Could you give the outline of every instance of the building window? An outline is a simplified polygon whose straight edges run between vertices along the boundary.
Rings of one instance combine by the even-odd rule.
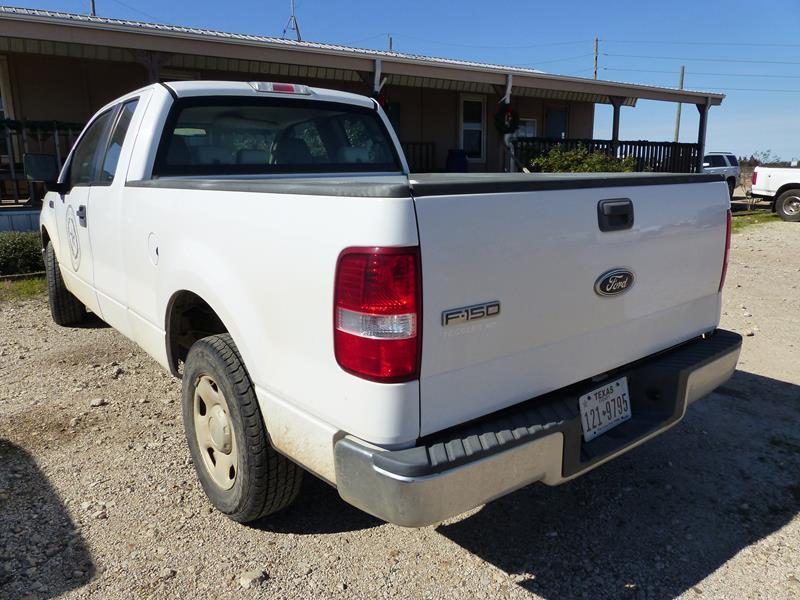
[[[469,160],[475,162],[483,162],[485,158],[485,99],[480,96],[461,96],[461,114],[460,145]]]
[[[533,118],[520,118],[518,129],[510,136],[515,139],[520,138],[532,138],[537,137],[537,120]]]

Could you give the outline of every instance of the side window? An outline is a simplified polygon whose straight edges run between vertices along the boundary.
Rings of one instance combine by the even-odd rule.
[[[728,162],[733,166],[738,166],[738,162],[737,158],[733,155],[727,155]]]
[[[724,167],[728,166],[725,161],[724,157],[721,155],[706,155],[704,158],[704,162],[708,162],[710,167]]]
[[[97,180],[102,183],[111,183],[113,180],[123,143],[139,100],[137,99],[126,102],[122,107],[119,114],[104,155],[101,168]]]
[[[78,185],[88,185],[92,183],[98,170],[101,150],[105,145],[109,123],[114,113],[113,109],[100,115],[88,128],[75,149],[70,166],[70,187]]]

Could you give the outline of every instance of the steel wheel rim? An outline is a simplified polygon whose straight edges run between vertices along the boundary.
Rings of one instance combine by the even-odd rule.
[[[238,457],[237,444],[227,403],[223,393],[213,378],[206,374],[202,374],[196,380],[193,397],[193,418],[195,435],[204,467],[214,483],[222,489],[230,489],[235,483],[238,472]]]
[[[784,201],[784,210],[786,214],[793,216],[800,213],[800,196],[791,196]]]

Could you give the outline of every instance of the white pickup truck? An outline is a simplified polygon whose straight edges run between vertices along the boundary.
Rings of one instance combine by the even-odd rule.
[[[183,82],[147,86],[103,107],[88,123],[59,175],[52,162],[31,156],[29,175],[48,184],[40,221],[52,317],[62,326],[80,323],[88,309],[135,342],[183,382],[182,404],[185,432],[199,479],[213,505],[237,521],[248,522],[285,507],[296,497],[304,469],[335,485],[344,500],[382,519],[405,526],[422,526],[449,518],[535,481],[560,485],[662,433],[682,419],[689,404],[709,393],[733,374],[742,342],[739,335],[717,329],[730,239],[728,187],[719,175],[410,174],[395,133],[377,102],[358,95],[279,83]]]
[[[751,193],[753,197],[772,200],[772,208],[784,221],[800,222],[800,167],[769,167],[757,166],[754,170],[751,177],[752,188]]]

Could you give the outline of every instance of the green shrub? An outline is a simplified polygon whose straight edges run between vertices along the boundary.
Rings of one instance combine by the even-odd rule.
[[[0,275],[22,274],[43,271],[44,267],[39,236],[38,232],[0,232]]]
[[[635,156],[628,156],[622,159],[610,156],[601,152],[590,152],[585,146],[580,146],[572,150],[564,150],[560,144],[550,150],[547,154],[536,158],[531,161],[532,170],[540,172],[635,172],[636,162]]]

